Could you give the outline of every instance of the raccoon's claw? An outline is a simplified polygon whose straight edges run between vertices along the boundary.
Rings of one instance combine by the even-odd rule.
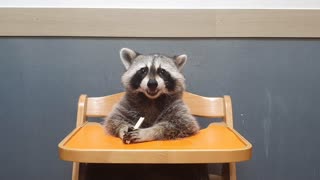
[[[136,142],[136,141],[138,138],[137,139],[138,130],[134,130],[133,127],[130,127],[126,133],[125,131],[125,134],[123,136],[123,142],[124,144],[128,144]]]
[[[124,139],[124,135],[128,133],[129,132],[134,130],[133,127],[134,126],[127,126],[123,127],[121,130],[120,128],[119,135],[120,139],[124,140],[122,139]]]
[[[125,134],[123,137],[123,143],[128,144],[133,143],[137,143],[149,141],[155,140],[154,131],[151,131],[153,130],[148,128],[146,129],[135,129],[126,133]]]

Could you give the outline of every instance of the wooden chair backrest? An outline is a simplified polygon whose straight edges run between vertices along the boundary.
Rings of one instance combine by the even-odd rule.
[[[190,93],[191,92],[184,92],[183,100],[187,105],[190,109],[192,114],[196,116],[212,118],[232,118],[231,100],[229,96],[219,97],[205,97]],[[90,97],[86,99],[86,106],[84,115],[87,117],[104,117],[108,115],[112,109],[115,104],[123,97],[124,93],[123,92],[108,96],[100,97]]]

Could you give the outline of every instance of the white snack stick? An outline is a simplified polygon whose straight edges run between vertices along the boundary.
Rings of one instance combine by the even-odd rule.
[[[134,129],[138,129],[140,127],[144,120],[144,117],[140,117],[136,124],[135,123]]]
[[[140,117],[136,124],[135,123],[134,130],[135,130],[139,128],[144,120],[144,117]],[[128,140],[125,141],[126,144],[130,144],[130,141]]]

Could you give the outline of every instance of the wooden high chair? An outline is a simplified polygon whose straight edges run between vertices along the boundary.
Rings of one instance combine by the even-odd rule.
[[[113,105],[121,99],[124,93],[120,93],[103,97],[87,97],[87,95],[81,95],[79,99],[76,128],[58,144],[59,148],[60,158],[64,160],[73,162],[73,169],[72,180],[78,180],[79,174],[79,163],[154,163],[162,164],[197,163],[229,163],[229,176],[231,180],[236,180],[236,169],[235,162],[245,161],[251,159],[252,145],[233,128],[233,119],[231,99],[230,96],[219,97],[217,98],[199,96],[185,91],[183,96],[183,100],[189,107],[193,115],[202,117],[213,118],[223,118],[223,122],[213,123],[206,128],[202,130],[196,135],[182,139],[166,141],[156,141],[134,144],[123,144],[121,139],[106,134],[101,124],[93,122],[87,122],[87,117],[105,117],[112,109]]]

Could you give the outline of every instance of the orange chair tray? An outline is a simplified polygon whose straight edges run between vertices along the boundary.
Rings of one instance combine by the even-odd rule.
[[[159,141],[155,141],[133,144],[123,144],[121,139],[105,134],[103,127],[98,123],[89,122],[71,132],[59,145],[60,157],[64,160],[77,162],[98,163],[207,163],[230,162],[235,162],[249,160],[251,157],[251,144],[233,129],[221,124],[214,123],[202,130],[197,134],[193,136],[177,140]]]

